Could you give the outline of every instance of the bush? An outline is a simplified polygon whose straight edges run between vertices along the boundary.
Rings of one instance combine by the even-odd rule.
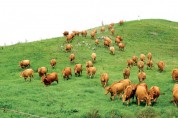
[[[84,115],[83,116],[82,118],[100,118],[100,115],[98,110],[95,109],[91,111]]]
[[[118,110],[114,110],[110,111],[105,114],[105,118],[122,118],[122,115],[120,111]]]
[[[146,107],[137,112],[136,113],[137,118],[156,118],[154,117],[158,116],[158,112],[156,112],[156,110],[152,107]]]

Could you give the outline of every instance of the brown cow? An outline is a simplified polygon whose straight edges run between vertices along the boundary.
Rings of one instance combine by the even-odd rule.
[[[75,77],[76,76],[80,76],[82,73],[82,64],[76,64],[74,68]]]
[[[125,47],[125,44],[121,43],[118,44],[119,50],[123,51]]]
[[[30,67],[30,60],[23,60],[19,62],[19,66],[22,68]]]
[[[58,76],[57,72],[52,72],[52,73],[45,75],[41,77],[42,82],[46,85],[50,85],[52,82],[56,81],[58,84]]]
[[[152,53],[150,51],[147,55],[148,60],[152,60]]]
[[[93,31],[92,31],[90,35],[91,35],[91,38],[95,38],[96,33]]]
[[[87,35],[87,31],[86,30],[82,30],[84,31],[81,31],[81,35],[84,37],[88,36]]]
[[[145,80],[146,78],[146,73],[144,72],[139,72],[138,75],[139,82],[141,82]]]
[[[65,36],[69,35],[69,32],[68,31],[64,31],[63,34]]]
[[[145,55],[144,54],[140,54],[140,60],[144,62],[145,58]]]
[[[38,68],[37,72],[38,72],[40,77],[43,77],[41,76],[46,75],[47,71],[47,68],[45,67],[41,67],[39,68]]]
[[[99,45],[99,40],[97,38],[95,41],[95,45]]]
[[[70,34],[66,36],[66,42],[69,42],[67,43],[71,42],[72,38],[73,40],[74,34]]]
[[[176,81],[178,81],[178,69],[173,69],[172,72],[172,79]]]
[[[88,67],[87,69],[86,67],[86,72],[88,79],[90,77],[91,78],[95,76],[96,72],[96,68],[94,67]]]
[[[147,71],[149,67],[151,70],[153,66],[153,64],[152,60],[148,60],[147,63]]]
[[[124,21],[122,20],[120,20],[118,24],[121,26],[122,24],[123,26]]]
[[[75,54],[70,54],[69,58],[70,62],[74,62],[75,58]]]
[[[123,38],[122,37],[118,35],[118,36],[115,37],[119,39],[121,40],[119,41],[123,41]]]
[[[109,79],[108,73],[102,73],[100,76],[100,80],[103,87],[106,87],[107,83],[108,83]]]
[[[34,73],[33,69],[26,69],[20,73],[20,77],[24,77],[25,82],[28,77],[29,77],[31,82],[31,78],[32,78]]]
[[[116,37],[115,40],[116,45],[117,44],[121,43],[121,39]]]
[[[124,94],[122,96],[122,101],[124,104],[126,100],[127,102],[128,100],[127,105],[130,103],[130,99],[131,97],[134,101],[135,91],[136,93],[136,86],[138,85],[133,84],[128,86],[127,86],[125,90],[124,89]]]
[[[108,30],[111,30],[113,27],[110,23],[108,26]]]
[[[72,45],[71,44],[67,44],[65,48],[66,52],[70,52],[72,48]]]
[[[129,68],[133,67],[134,63],[132,59],[128,59],[130,60],[127,60],[127,65]]]
[[[143,73],[144,69],[144,62],[143,61],[139,61],[137,62],[137,66],[139,70],[140,73],[142,71]]]
[[[72,78],[72,72],[70,67],[67,67],[62,70],[63,79],[66,79],[66,77],[68,81],[70,75]]]
[[[149,96],[150,94],[151,100],[153,100],[155,102],[156,102],[160,94],[160,88],[156,86],[152,86],[149,91]]]
[[[137,99],[137,104],[140,105],[140,102],[144,102],[145,101],[146,102],[146,106],[149,105],[151,105],[151,100],[146,87],[142,85],[137,85],[137,89],[136,90],[135,95]]]
[[[112,35],[114,35],[115,31],[113,28],[110,30]]]
[[[110,54],[114,55],[115,53],[115,49],[113,46],[109,47],[110,53]]]
[[[56,64],[56,59],[51,59],[50,64],[53,69]]]
[[[174,84],[174,86],[172,90],[173,100],[172,101],[176,107],[178,104],[178,84]]]
[[[134,63],[134,65],[137,65],[138,59],[138,57],[134,55],[133,57],[132,55],[132,59]]]
[[[92,62],[94,62],[96,61],[96,53],[93,53],[91,54]]]
[[[123,70],[123,75],[124,79],[129,79],[130,73],[130,69],[128,67]]]
[[[107,87],[105,87],[105,95],[107,95],[110,91],[111,96],[110,99],[113,100],[114,100],[114,99],[117,94],[119,99],[120,97],[123,92],[125,88],[124,84],[122,83],[116,82],[111,85]]]
[[[86,64],[86,68],[93,67],[93,65],[92,61],[87,61]]]
[[[165,65],[166,64],[162,61],[159,61],[157,64],[158,68],[160,72],[164,71]]]
[[[105,30],[105,27],[103,25],[100,30],[102,32],[106,31]]]

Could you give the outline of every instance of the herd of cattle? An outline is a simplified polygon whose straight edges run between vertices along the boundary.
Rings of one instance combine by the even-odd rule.
[[[157,86],[152,86],[149,90],[147,85],[144,81],[146,78],[146,74],[144,71],[144,66],[146,65],[148,69],[152,69],[153,65],[152,58],[152,54],[150,51],[147,55],[147,63],[146,61],[146,57],[144,54],[140,54],[140,58],[134,55],[132,58],[127,60],[127,66],[123,71],[123,77],[124,79],[117,82],[112,83],[110,86],[107,86],[108,80],[109,82],[109,77],[108,73],[101,73],[100,76],[101,85],[105,88],[105,94],[111,93],[110,99],[114,101],[116,94],[117,96],[118,94],[119,100],[121,96],[124,104],[127,100],[127,106],[130,102],[130,99],[136,97],[136,101],[139,106],[141,102],[145,102],[147,106],[152,104],[152,102],[156,102],[158,98],[160,95],[160,88]],[[41,77],[41,81],[46,85],[50,85],[51,83],[55,81],[58,83],[58,74],[57,72],[53,72],[49,74],[47,74],[47,68],[45,67],[40,67],[37,71],[40,77]],[[80,32],[78,31],[73,31],[70,35],[68,31],[66,31],[62,34],[66,37],[66,42],[68,43],[65,48],[66,52],[70,52],[72,50],[72,46],[70,43],[74,38],[76,36],[80,34],[82,35],[80,36],[86,37],[87,35],[87,31],[85,30]],[[34,70],[26,67],[30,67],[30,60],[23,60],[19,62],[19,66],[24,69],[19,75],[25,79],[30,78],[30,82],[33,76],[34,72]],[[90,78],[95,77],[96,71],[97,71],[95,66],[94,68],[94,64],[96,60],[96,53],[92,53],[91,56],[91,61],[86,61],[86,74],[88,78]],[[139,84],[133,84],[129,78],[130,74],[130,71],[133,66],[137,66],[138,68],[138,76]],[[111,38],[107,37],[103,37],[103,42],[104,46],[108,48],[111,54],[113,55],[115,54],[115,50],[114,46],[111,46],[112,40]],[[178,84],[175,84],[172,90],[173,98],[172,102],[177,106],[178,104]],[[69,79],[72,75],[72,71],[71,67],[67,67],[62,70],[62,75],[64,79]],[[123,40],[121,36],[116,36],[115,41],[120,51],[124,50],[125,44],[121,42]],[[74,72],[75,76],[81,76],[83,68],[82,64],[76,64],[74,67]],[[95,44],[99,46],[99,40],[95,38],[97,31],[95,28],[91,33],[90,35],[92,39],[95,39]],[[163,61],[159,61],[157,64],[158,68],[160,72],[164,71],[165,67],[165,63]],[[172,78],[174,81],[178,81],[178,69],[173,69],[172,72]],[[115,31],[113,27],[114,23],[112,23],[108,25],[108,29],[111,33],[113,36]],[[51,67],[54,68],[56,64],[56,59],[52,59],[50,62]],[[73,62],[75,59],[75,54],[72,53],[69,57],[70,62]],[[105,28],[103,25],[100,30],[101,32],[105,32]],[[122,25],[124,21],[120,21],[118,25]]]

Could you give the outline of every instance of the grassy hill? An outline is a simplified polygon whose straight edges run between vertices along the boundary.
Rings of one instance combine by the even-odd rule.
[[[99,46],[95,46],[94,39],[91,39],[89,33],[93,29],[89,29],[87,37],[77,36],[74,39],[71,43],[73,47],[72,52],[66,53],[64,50],[66,37],[61,37],[28,43],[17,44],[12,46],[0,47],[0,95],[0,115],[4,118],[14,117],[20,118],[31,117],[21,113],[17,113],[7,110],[13,110],[34,115],[42,117],[52,118],[57,117],[61,118],[65,117],[69,118],[86,117],[105,117],[116,118],[116,116],[125,117],[142,117],[146,116],[151,117],[178,117],[178,109],[170,101],[172,98],[172,89],[175,82],[172,81],[171,72],[173,68],[178,68],[178,23],[159,19],[145,19],[147,20],[133,21],[126,22],[121,26],[114,24],[115,34],[113,37],[107,29],[104,33],[99,32],[100,27],[95,27],[98,31],[95,37],[108,36],[113,40],[112,45],[116,48],[115,55],[111,55],[106,47],[103,46],[103,40],[100,40]],[[152,70],[144,69],[147,75],[147,79],[144,81],[147,83],[149,88],[154,85],[159,86],[162,93],[154,105],[146,108],[144,103],[139,106],[136,105],[135,101],[128,106],[122,104],[122,101],[116,97],[114,101],[110,101],[110,94],[104,96],[104,88],[102,88],[100,81],[100,74],[103,72],[109,72],[109,85],[116,81],[123,79],[122,71],[127,66],[126,63],[127,59],[131,59],[133,55],[139,56],[142,53],[147,55],[148,51],[152,53],[154,66]],[[34,78],[31,82],[29,80],[25,82],[23,78],[20,78],[19,73],[24,70],[20,68],[18,62],[24,59],[29,59],[31,62],[31,67],[36,71],[38,67],[45,66],[48,68],[48,73],[54,72],[58,72],[59,79],[59,83],[54,82],[52,85],[46,87],[41,83],[41,79],[35,71]],[[98,55],[94,66],[98,69],[95,77],[91,79],[87,78],[86,74],[85,65],[86,61],[91,60],[91,54],[93,51]],[[114,42],[115,38],[118,35],[122,36],[124,40],[122,41],[126,44],[125,51],[119,51],[117,46]],[[71,67],[73,75],[71,79],[67,80],[63,80],[61,71],[67,66]],[[81,63],[83,66],[83,75],[75,78],[73,69],[76,63]],[[131,70],[130,80],[134,83],[138,83],[137,72],[138,74],[138,69],[135,65]],[[164,61],[166,66],[164,72],[159,72],[156,63],[161,60]],[[51,68],[49,63],[52,58],[57,59],[57,64],[54,69]],[[76,58],[74,63],[69,63],[69,55],[72,53],[76,54]]]

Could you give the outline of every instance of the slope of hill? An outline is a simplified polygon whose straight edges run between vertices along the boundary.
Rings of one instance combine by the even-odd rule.
[[[90,36],[91,29],[89,29],[87,37],[76,36],[71,43],[73,47],[72,51],[68,53],[65,52],[66,38],[62,37],[54,38],[35,42],[18,44],[5,47],[0,47],[0,70],[1,74],[0,79],[0,86],[1,90],[0,97],[0,113],[2,117],[19,117],[21,118],[29,116],[26,113],[42,117],[48,117],[52,118],[57,117],[109,117],[113,118],[117,116],[124,117],[142,117],[146,116],[153,117],[178,117],[178,110],[170,100],[172,100],[172,89],[175,82],[172,81],[171,72],[173,68],[178,68],[178,23],[159,19],[145,19],[145,20],[125,22],[121,27],[117,24],[114,25],[115,33],[114,37],[107,29],[104,33],[100,33],[100,27],[96,27],[97,31],[96,37],[108,36],[113,40],[112,44],[115,48],[115,55],[111,55],[106,47],[103,46],[103,40],[100,40],[99,46],[95,45],[94,40]],[[151,107],[146,107],[143,102],[140,107],[136,105],[136,100],[128,106],[122,104],[122,100],[116,97],[114,101],[110,101],[110,94],[104,95],[105,90],[102,87],[100,81],[100,74],[106,71],[109,75],[109,85],[116,81],[123,79],[122,71],[127,66],[126,61],[134,55],[138,56],[142,53],[146,55],[150,51],[153,56],[153,62],[154,66],[152,70],[146,70],[146,64],[144,69],[147,75],[145,82],[147,83],[149,88],[154,85],[159,86],[161,91],[161,94],[156,103]],[[59,77],[59,83],[54,82],[52,85],[45,87],[41,82],[41,80],[36,71],[40,66],[46,66],[48,69],[48,73],[57,72]],[[20,68],[18,64],[22,59],[29,59],[31,62],[31,68],[35,69],[34,79],[30,82],[29,80],[25,82],[23,78],[20,78],[19,73],[24,70]],[[87,78],[86,74],[85,65],[86,61],[91,60],[91,54],[93,51],[98,55],[94,66],[98,69],[95,77],[91,79]],[[117,35],[123,36],[123,42],[126,46],[124,51],[120,51],[114,41]],[[68,80],[64,80],[62,77],[62,70],[66,67],[71,67],[73,76]],[[83,74],[79,77],[75,77],[73,69],[76,63],[81,63],[83,66]],[[138,74],[138,69],[135,65],[131,70],[130,80],[134,83],[138,83],[137,72]],[[164,72],[159,72],[156,63],[161,60],[164,61],[166,66]],[[57,64],[54,69],[51,68],[49,63],[52,58],[57,59]],[[69,63],[69,55],[73,52],[76,56],[74,63]],[[7,110],[14,110],[19,112],[17,113]]]

